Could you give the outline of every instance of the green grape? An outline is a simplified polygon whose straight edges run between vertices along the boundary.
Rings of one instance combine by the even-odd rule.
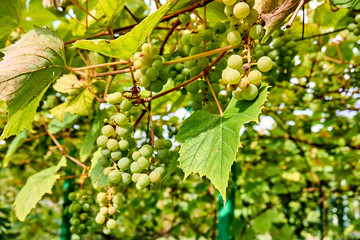
[[[100,135],[97,139],[97,145],[100,147],[106,147],[108,139],[106,136],[102,135]]]
[[[163,62],[164,60],[164,58],[162,56],[158,55],[154,55],[153,57],[153,61],[158,61]]]
[[[262,75],[260,71],[256,70],[253,70],[249,72],[248,77],[249,80],[251,84],[257,85],[260,84],[262,77]]]
[[[121,179],[121,173],[119,171],[115,170],[111,170],[108,175],[109,176],[107,176],[110,183],[118,183]]]
[[[199,92],[199,88],[197,83],[195,82],[193,82],[187,85],[187,91],[192,94],[197,94]]]
[[[202,35],[203,39],[208,42],[209,41],[211,41],[213,37],[213,31],[209,29],[208,29],[204,31],[203,30]]]
[[[122,94],[120,92],[116,92],[114,93],[108,94],[106,98],[106,101],[110,104],[117,104],[121,103],[122,98]]]
[[[71,218],[70,221],[71,225],[76,227],[77,226],[81,225],[80,224],[80,220],[77,218]]]
[[[274,48],[279,48],[283,46],[283,41],[279,38],[274,38],[272,43],[273,43]]]
[[[149,67],[150,66],[142,66],[140,70],[141,74],[143,74],[144,75]]]
[[[214,28],[214,32],[217,34],[221,34],[225,33],[226,29],[226,27],[225,23],[221,22],[217,22],[216,24],[215,22]]]
[[[356,23],[360,23],[360,13],[358,13],[355,17],[355,21]]]
[[[115,229],[117,226],[117,222],[113,219],[109,219],[108,221],[107,219],[106,226],[107,228],[111,230],[111,229]]]
[[[128,170],[131,164],[131,160],[129,158],[125,157],[121,158],[118,162],[118,167],[123,171]]]
[[[219,43],[215,42],[207,44],[207,48],[209,51],[212,50],[220,48],[220,47]]]
[[[155,67],[151,67],[147,69],[146,73],[146,77],[151,81],[155,81],[159,76],[159,72]]]
[[[152,65],[152,67],[153,67],[159,71],[161,71],[163,68],[163,63],[159,60],[155,60]]]
[[[125,137],[130,135],[133,130],[132,126],[128,124],[127,125],[119,126],[117,130],[118,136],[121,137]]]
[[[148,159],[142,156],[143,157],[141,157],[137,160],[138,166],[142,169],[144,169],[148,167],[150,163]]]
[[[250,12],[250,8],[248,4],[244,2],[241,2],[237,3],[234,7],[234,11],[233,9],[234,14],[238,19],[242,19],[246,18],[249,14]]]
[[[97,224],[102,225],[105,221],[105,216],[103,214],[99,213],[96,215],[95,221]]]
[[[131,178],[134,183],[137,183],[138,180],[141,175],[140,173],[133,173],[132,178]]]
[[[246,89],[242,90],[242,95],[245,100],[252,100],[256,98],[258,94],[258,89],[254,84],[250,84],[250,86]]]
[[[242,68],[243,62],[243,61],[242,57],[236,54],[230,56],[227,62],[229,67],[237,70],[241,68]]]
[[[191,66],[190,73],[190,77],[194,77],[201,73],[201,69],[197,66],[193,66],[192,68]]]
[[[156,46],[152,46],[150,49],[150,55],[152,56],[159,55],[160,51],[160,49]]]
[[[82,209],[81,205],[77,203],[73,205],[73,209],[75,213],[79,213]]]
[[[113,118],[116,123],[116,124],[121,125],[123,125],[127,123],[127,118],[124,114],[120,113],[117,113],[117,114],[113,116]]]
[[[175,69],[179,72],[184,68],[184,65],[182,63],[178,63],[175,65]]]
[[[237,100],[243,100],[242,91],[240,88],[237,88],[236,91],[233,92],[233,97]]]
[[[122,182],[126,185],[128,185],[131,181],[131,175],[128,173],[122,173]]]
[[[108,167],[104,169],[103,172],[105,176],[109,176],[108,175],[112,170],[112,168]]]
[[[123,139],[124,140],[121,140],[118,142],[119,148],[121,151],[125,151],[129,149],[129,143],[128,141]]]
[[[202,53],[203,53],[203,48],[196,46],[195,46],[191,48],[190,51],[190,55],[196,55]]]
[[[70,201],[74,201],[76,199],[77,193],[75,192],[73,192],[69,194],[68,197]]]
[[[207,68],[209,66],[210,62],[209,58],[202,58],[197,60],[197,65],[199,68],[199,69],[203,70]]]
[[[190,14],[188,12],[184,12],[186,13],[180,14],[179,19],[181,23],[185,25],[189,23],[191,20]]]
[[[194,111],[197,111],[202,109],[202,104],[197,102],[192,102],[191,107]]]
[[[162,69],[159,73],[159,79],[162,80],[166,80],[166,82],[169,77],[169,73],[167,69]]]
[[[132,162],[130,166],[130,171],[133,173],[138,173],[142,171],[142,169],[139,165],[138,162]]]
[[[181,74],[186,77],[189,77],[190,75],[190,69],[188,68],[184,68],[183,70],[182,68]]]
[[[121,102],[120,107],[120,109],[123,111],[129,111],[131,109],[132,105],[131,101],[127,100],[129,99],[125,99]]]
[[[108,212],[110,215],[114,215],[116,212],[116,208],[112,206],[108,208]]]
[[[257,10],[253,8],[251,8],[250,11],[249,15],[245,18],[244,17],[244,22],[250,24],[251,24],[255,23],[258,19],[259,18],[259,14]]]
[[[134,153],[133,151],[132,158],[135,162],[137,160],[141,157],[141,153],[139,151],[135,151]]]
[[[262,72],[266,72],[270,71],[273,65],[273,63],[270,57],[266,56],[264,56],[260,58],[257,62],[257,68]]]
[[[103,233],[106,235],[110,235],[111,233],[111,229],[110,229],[106,227],[103,228]]]
[[[141,190],[143,190],[143,187],[137,183],[136,184],[136,189],[140,191]]]
[[[190,45],[190,38],[191,34],[187,33],[184,33],[181,38],[181,41],[183,45]]]
[[[233,5],[236,3],[236,0],[223,0],[224,4],[228,6]]]
[[[122,156],[122,152],[120,151],[116,151],[111,153],[111,158],[116,161],[120,159]]]
[[[150,90],[154,92],[159,92],[161,91],[163,87],[163,84],[160,80],[156,80],[156,81],[151,82],[150,86]]]
[[[154,147],[158,149],[160,149],[164,147],[164,140],[162,139],[157,139],[154,144]]]
[[[107,148],[112,151],[114,151],[118,149],[118,141],[115,139],[109,139],[107,143]]]
[[[245,0],[245,2],[250,6],[248,7],[253,8],[255,4],[255,0]]]
[[[141,60],[137,60],[133,62],[135,63],[133,64],[135,69],[138,70],[142,67],[142,61]]]
[[[261,25],[257,24],[255,25],[253,25],[250,29],[249,33],[251,38],[256,39],[260,39],[262,36],[263,31],[263,27]]]
[[[102,157],[99,161],[99,162],[102,167],[106,167],[109,166],[110,162],[110,160],[108,158],[104,157]]]
[[[190,43],[194,46],[200,46],[200,45],[202,41],[202,37],[198,34],[191,34],[190,39]]]
[[[250,84],[250,82],[248,78],[247,77],[243,77],[241,80],[239,85],[240,89],[244,90],[245,89],[249,88]]]
[[[84,221],[88,218],[88,214],[83,212],[83,213],[80,214],[80,218],[83,222]]]
[[[149,78],[148,78],[144,75],[142,75],[140,79],[140,84],[145,87],[146,87],[150,86],[151,82]]]
[[[164,142],[164,146],[166,149],[170,149],[172,147],[172,143],[171,140],[167,139],[165,139]]]
[[[233,15],[233,11],[234,5],[229,5],[231,6],[225,6],[224,11],[224,12],[228,17],[232,17]]]
[[[108,149],[103,149],[101,150],[102,156],[106,157],[110,157],[111,153],[112,152]]]
[[[147,186],[150,182],[150,179],[148,175],[146,174],[141,174],[141,175],[138,180],[137,183],[138,184],[143,188]]]
[[[150,45],[147,43],[143,43],[141,47],[142,51],[149,52],[150,50]]]
[[[157,171],[152,171],[149,176],[151,182],[154,184],[158,183],[161,179],[161,174]]]
[[[147,145],[143,145],[140,149],[139,152],[140,152],[142,156],[147,157],[153,156],[152,155],[153,151],[153,147],[151,145],[145,144]]]
[[[108,137],[112,136],[115,132],[114,128],[110,125],[105,125],[102,129],[102,131],[101,131],[103,135],[106,135],[104,136]]]
[[[185,80],[185,76],[181,75],[183,74],[178,74],[174,80],[176,82],[180,82],[180,83],[184,81]]]
[[[197,65],[197,61],[195,60],[189,60],[191,61],[187,61],[185,64],[185,67],[189,69],[193,68],[192,67]],[[176,73],[177,75],[177,72]]]
[[[162,176],[165,172],[165,169],[162,167],[158,167],[153,170],[156,171],[160,173]]]
[[[105,202],[106,200],[107,195],[106,197],[107,194],[104,192],[99,192],[97,195],[97,200],[100,202]]]
[[[134,79],[137,81],[139,81],[143,75],[142,74],[140,69],[139,69],[135,71],[134,74]]]
[[[121,193],[117,193],[113,198],[113,203],[120,204],[125,200],[123,194]]]
[[[82,206],[83,211],[85,211],[85,212],[90,210],[90,204],[88,203],[84,203]]]
[[[157,155],[157,157],[161,160],[166,160],[166,159],[168,155],[168,151],[169,153],[168,149],[159,149]]]
[[[232,31],[228,33],[227,38],[228,43],[234,46],[235,46],[240,44],[242,40],[242,38],[239,32],[237,31]]]
[[[207,81],[200,80],[198,81],[197,81],[199,89],[202,90],[203,90],[207,89],[207,85],[208,86],[206,82]]]
[[[241,75],[240,75],[239,71],[235,70],[236,69],[229,68],[229,70],[227,70],[225,77],[225,79],[224,79],[227,83],[231,84],[235,84],[239,83],[240,79],[241,79]]]

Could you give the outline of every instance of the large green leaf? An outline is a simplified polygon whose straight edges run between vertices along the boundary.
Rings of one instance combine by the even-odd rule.
[[[192,173],[199,173],[201,177],[205,174],[220,192],[223,198],[226,199],[226,190],[228,183],[229,175],[232,165],[235,160],[237,151],[240,146],[240,130],[243,124],[249,121],[257,121],[263,104],[266,100],[267,94],[267,86],[263,85],[259,90],[259,95],[254,101],[247,101],[245,100],[239,101],[232,99],[225,111],[222,117],[203,111],[194,112],[182,125],[175,139],[181,143],[179,163],[185,174],[185,178]]]
[[[2,163],[3,165],[3,167],[7,167],[7,166],[13,155],[20,146],[24,143],[28,136],[28,132],[27,130],[23,130],[22,132],[15,137],[9,145],[8,149]]]
[[[1,24],[0,33],[0,48],[4,47],[4,45],[8,37],[13,30],[19,26],[21,9],[21,4],[20,0],[9,1],[7,0],[0,0],[0,20]]]
[[[92,151],[92,149],[98,136],[100,135],[102,127],[103,127],[104,123],[104,119],[106,115],[106,111],[104,111],[98,110],[97,114],[91,125],[91,126],[88,132],[87,132],[83,141],[80,148],[80,160],[83,162],[91,155]]]
[[[330,0],[330,2],[334,5],[339,6],[345,8],[349,8],[358,9],[356,10],[360,9],[360,0]]]
[[[172,0],[166,3],[159,9],[157,11],[146,18],[139,24],[126,34],[121,36],[114,40],[83,40],[77,41],[74,45],[78,48],[80,48],[98,52],[102,54],[110,57],[114,57],[124,59],[129,59],[130,57],[146,39],[146,38],[152,31],[156,26],[161,19],[176,3],[176,1]]]
[[[96,188],[100,187],[98,188],[104,187],[108,185],[108,179],[104,174],[103,172],[104,168],[100,165],[99,161],[102,156],[100,147],[94,154],[92,159],[91,160],[91,166],[90,173],[89,171],[91,181],[95,189]]]
[[[31,124],[36,112],[39,102],[49,86],[57,76],[61,73],[65,66],[65,60],[63,43],[59,38],[55,36],[51,30],[37,28],[25,34],[24,34],[20,40],[14,44],[6,48],[2,51],[5,55],[3,59],[0,63],[0,100],[7,100],[9,116],[8,122],[1,136],[1,139],[17,134],[24,129],[32,130]]]
[[[22,221],[24,221],[26,217],[30,212],[36,205],[38,201],[42,198],[45,193],[51,193],[51,190],[58,177],[60,176],[57,172],[60,168],[66,166],[66,158],[63,156],[57,165],[43,170],[33,175],[29,178],[24,186],[16,197],[14,205],[15,215]]]
[[[96,10],[104,14],[110,21],[118,16],[121,12],[125,5],[126,0],[119,0],[115,1],[109,0],[99,0],[96,6]]]

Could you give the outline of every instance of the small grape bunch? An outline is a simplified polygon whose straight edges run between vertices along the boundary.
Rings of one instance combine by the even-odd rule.
[[[88,232],[91,225],[92,225],[93,219],[91,218],[93,215],[92,208],[93,210],[92,205],[94,204],[94,200],[91,194],[89,194],[86,190],[82,190],[78,192],[73,192],[68,195],[69,200],[72,202],[69,208],[69,213],[73,215],[72,216],[70,220],[71,225],[70,230],[71,233],[76,234],[84,234]]]
[[[348,24],[347,29],[351,32],[356,36],[359,36],[360,34],[360,13],[357,13],[353,11],[350,11],[348,14],[349,17],[351,17],[351,19]]]
[[[140,83],[141,86],[145,87],[146,90],[155,92],[159,92],[163,89],[163,85],[167,83],[169,75],[168,69],[163,66],[164,59],[159,55],[160,51],[157,46],[150,47],[149,43],[144,43],[141,48],[143,52],[134,55],[134,66],[135,70],[134,75],[135,80]]]

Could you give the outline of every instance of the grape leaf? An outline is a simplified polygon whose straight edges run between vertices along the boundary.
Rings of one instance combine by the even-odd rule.
[[[11,158],[18,148],[24,143],[28,136],[28,131],[26,130],[24,130],[16,136],[11,142],[9,145],[8,149],[2,163],[3,165],[3,167],[7,167],[8,164]]]
[[[208,177],[213,184],[220,192],[223,198],[226,199],[226,190],[232,165],[235,160],[237,151],[240,146],[240,130],[243,124],[249,121],[257,121],[263,105],[266,100],[268,91],[268,86],[264,85],[259,88],[259,95],[254,101],[245,101],[247,100],[238,101],[233,98],[226,109],[222,117],[203,111],[199,111],[192,114],[189,118],[185,120],[178,133],[176,139],[181,144],[179,161],[181,167],[185,174],[185,178],[192,173],[198,173],[202,176]]]
[[[81,90],[79,88],[82,84],[74,74],[65,74],[59,78],[53,86],[54,89],[59,92],[68,94],[73,93],[77,90]]]
[[[104,119],[106,115],[106,111],[101,111],[100,109],[97,113],[95,118],[92,123],[90,128],[86,134],[80,148],[80,159],[83,163],[91,154],[91,151],[93,147],[98,136],[100,135],[102,127],[104,124]]]
[[[114,1],[110,0],[99,0],[96,6],[96,10],[105,14],[106,16],[110,21],[118,16],[121,12],[125,5],[125,2],[127,1],[121,0]]]
[[[20,0],[9,1],[7,0],[0,0],[0,20],[1,24],[0,33],[0,48],[4,47],[6,41],[10,34],[14,29],[20,25],[20,18],[21,18],[19,9],[21,9],[21,4]]]
[[[9,115],[8,122],[0,139],[3,139],[17,134],[24,129],[32,130],[31,124],[36,112],[39,103],[42,97],[50,85],[64,69],[65,65],[65,60],[63,42],[48,29],[35,28],[35,29],[23,35],[19,41],[2,50],[5,55],[0,63],[0,100],[6,100],[7,102]]]
[[[103,172],[104,168],[100,165],[99,161],[102,156],[100,147],[94,154],[92,159],[91,160],[91,166],[90,173],[89,171],[91,181],[94,187],[95,188],[100,187],[104,187],[108,185],[108,180],[106,176],[105,176]]]
[[[73,115],[67,112],[64,117],[64,121],[60,121],[59,119],[55,118],[51,120],[48,126],[48,129],[50,133],[54,134],[66,128],[68,128],[72,127],[75,122],[79,119],[80,115],[75,114]]]
[[[146,38],[152,31],[156,26],[161,19],[176,3],[176,1],[172,0],[165,4],[155,12],[146,18],[129,32],[125,34],[114,40],[81,40],[74,43],[75,47],[89,50],[97,52],[110,57],[114,57],[124,59],[129,59],[130,57],[146,39]]]
[[[57,179],[60,175],[55,173],[62,167],[66,166],[66,158],[63,156],[57,165],[43,170],[29,177],[25,185],[16,197],[14,205],[15,215],[20,219],[18,220],[24,221],[26,217],[30,212],[36,205],[38,201],[42,198],[45,193],[50,193],[53,186]]]
[[[360,9],[360,0],[330,0],[330,1],[333,5],[338,6],[345,8],[352,8],[358,10]]]

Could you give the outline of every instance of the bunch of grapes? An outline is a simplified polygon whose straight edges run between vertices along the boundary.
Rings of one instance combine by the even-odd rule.
[[[93,198],[91,193],[90,193],[85,190],[82,190],[78,192],[73,192],[69,194],[68,199],[72,202],[68,210],[72,216],[70,220],[71,225],[70,232],[74,234],[84,234],[88,232],[93,222],[93,219],[89,217],[93,216],[93,208],[92,206],[95,202]]]
[[[155,92],[159,92],[163,89],[163,85],[167,84],[169,74],[168,70],[163,66],[164,59],[159,54],[160,52],[158,46],[151,46],[147,43],[144,43],[141,48],[142,48],[142,52],[134,55],[134,67],[136,71],[134,73],[134,77],[136,81],[140,82],[141,86],[145,87],[146,90]]]
[[[355,11],[349,11],[348,14],[349,17],[351,17],[351,19],[348,24],[347,29],[351,32],[356,36],[359,36],[360,34],[360,13],[356,13]]]

